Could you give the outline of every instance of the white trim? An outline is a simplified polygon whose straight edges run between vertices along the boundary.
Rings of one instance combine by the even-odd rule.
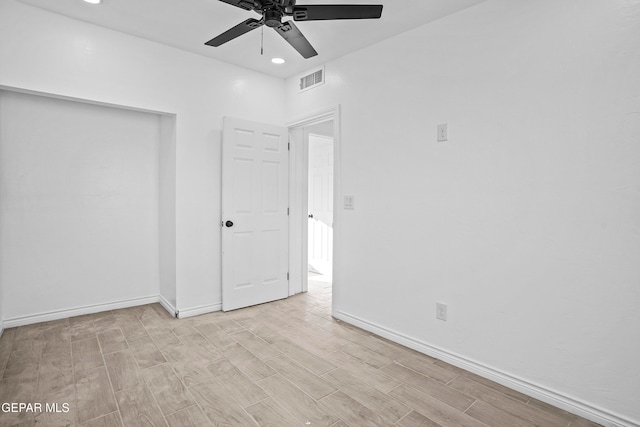
[[[218,303],[216,304],[206,305],[189,308],[185,309],[181,309],[177,311],[179,320],[180,319],[186,318],[223,310],[222,309],[222,303]]]
[[[150,296],[117,301],[107,303],[82,306],[69,309],[59,310],[12,318],[13,319],[5,319],[3,323],[4,327],[9,328],[43,322],[62,319],[66,318],[95,313],[155,303],[159,302],[159,295]]]
[[[4,329],[4,321],[0,320],[0,337],[1,339]]]
[[[159,302],[172,317],[177,317],[177,311],[174,305],[162,295],[160,295],[159,298]]]
[[[291,128],[303,127],[306,126],[319,123],[330,120],[338,115],[340,111],[340,104],[333,106],[312,111],[308,113],[298,117],[294,119],[285,126]]]
[[[640,423],[582,401],[546,387],[523,379],[438,347],[341,311],[335,310],[332,314],[335,318],[356,326],[427,355],[431,356],[515,390],[539,400],[608,427],[639,427]]]
[[[85,98],[81,98],[59,94],[39,91],[12,86],[0,85],[0,91],[6,91],[38,96],[82,103],[113,108],[123,109],[133,111],[145,113],[155,114],[163,116],[171,116],[175,117],[176,113],[137,107],[122,104],[118,104]]]

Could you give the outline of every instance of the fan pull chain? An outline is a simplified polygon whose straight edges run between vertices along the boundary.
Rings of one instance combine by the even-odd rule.
[[[265,54],[264,53],[264,26],[265,25],[261,26],[261,55]]]

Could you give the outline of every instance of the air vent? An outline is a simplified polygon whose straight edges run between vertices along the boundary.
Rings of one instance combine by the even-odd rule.
[[[325,76],[324,67],[323,67],[305,76],[300,78],[300,92],[305,91],[322,84],[325,82]]]

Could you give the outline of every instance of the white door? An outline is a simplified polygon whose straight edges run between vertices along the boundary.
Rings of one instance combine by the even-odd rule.
[[[308,253],[309,263],[309,270],[328,276],[332,276],[333,217],[333,138],[309,134],[309,218],[308,237],[309,245]]]
[[[286,128],[225,117],[223,131],[222,177],[222,307],[224,311],[232,310],[288,297],[288,132]]]

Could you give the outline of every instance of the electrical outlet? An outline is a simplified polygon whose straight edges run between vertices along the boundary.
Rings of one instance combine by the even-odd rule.
[[[354,201],[355,197],[352,195],[345,195],[344,198],[344,204],[343,206],[345,210],[354,210],[355,208]]]
[[[447,305],[442,303],[436,303],[436,317],[438,320],[447,321]]]
[[[444,124],[439,124],[437,127],[437,141],[439,142],[443,142],[448,141],[448,127],[446,123]]]

